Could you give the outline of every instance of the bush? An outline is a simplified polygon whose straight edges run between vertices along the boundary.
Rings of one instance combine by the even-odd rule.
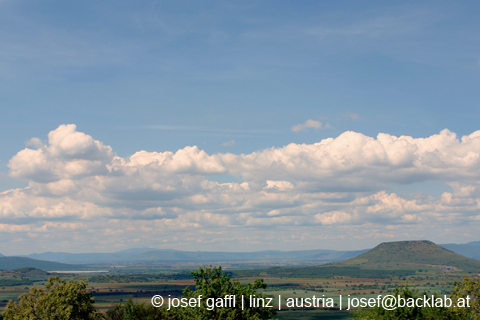
[[[454,290],[452,290],[451,295],[452,300],[456,303],[460,299],[465,299],[469,296],[469,302],[470,308],[453,308],[452,312],[457,315],[458,319],[465,319],[480,320],[480,279],[476,278],[466,277],[459,283],[456,282]]]
[[[237,280],[233,280],[227,275],[221,271],[221,267],[205,267],[196,272],[192,272],[195,280],[196,290],[192,291],[188,287],[183,290],[183,298],[189,299],[194,297],[197,301],[201,301],[200,305],[174,308],[167,310],[168,306],[168,301],[165,297],[163,308],[155,308],[151,305],[146,303],[136,303],[130,300],[127,302],[114,305],[112,309],[108,310],[105,316],[105,320],[151,320],[164,319],[173,320],[206,319],[211,320],[220,319],[225,320],[230,319],[240,320],[244,319],[255,320],[271,319],[275,313],[273,308],[252,308],[248,306],[248,296],[253,295],[257,298],[266,298],[262,294],[256,293],[257,289],[266,288],[266,285],[262,279],[258,279],[252,284],[243,285]],[[219,300],[231,295],[235,296],[236,306],[221,307],[217,306],[213,308],[207,304],[207,300],[211,302]],[[242,295],[247,299],[244,310],[241,307],[241,303]],[[200,295],[201,299],[197,300]]]
[[[167,311],[163,308],[154,308],[151,304],[147,303],[136,303],[129,299],[128,302],[124,302],[119,304],[115,304],[112,308],[108,310],[104,316],[104,320],[155,320],[176,319],[174,314],[167,314]]]
[[[258,279],[252,284],[243,285],[237,280],[233,280],[223,272],[221,267],[211,267],[200,268],[198,272],[192,272],[196,286],[196,290],[192,291],[187,287],[183,292],[183,296],[187,298],[193,298],[202,297],[200,307],[182,308],[176,309],[187,319],[233,319],[237,320],[250,319],[254,320],[267,319],[271,319],[275,312],[273,308],[263,308],[249,306],[248,300],[250,296],[255,296],[255,298],[267,298],[263,295],[256,292],[259,289],[265,289],[266,285],[262,279]],[[212,308],[207,305],[207,298],[211,301],[219,301],[229,295],[235,296],[236,307],[218,307]],[[242,296],[246,299],[243,311],[241,306]]]
[[[94,303],[91,292],[86,290],[87,281],[66,281],[56,277],[49,279],[47,284],[45,285],[45,289],[34,287],[26,294],[20,295],[18,304],[12,301],[9,301],[3,314],[4,320],[21,320],[25,319],[44,320],[85,320],[96,319],[98,315],[95,310]]]
[[[399,307],[393,310],[388,310],[381,306],[377,306],[373,308],[361,310],[357,311],[354,316],[355,319],[368,320],[441,320],[450,320],[459,319],[448,307],[419,307],[414,305],[412,306],[407,306]],[[409,299],[416,299],[428,294],[424,293],[419,294],[416,288],[410,289],[407,285],[399,287],[396,287],[393,295],[396,297],[400,296],[406,300]],[[430,293],[427,297],[431,297]]]

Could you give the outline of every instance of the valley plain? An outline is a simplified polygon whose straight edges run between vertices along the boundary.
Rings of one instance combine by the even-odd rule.
[[[381,244],[373,249],[342,261],[321,264],[317,262],[296,260],[288,261],[277,260],[261,261],[224,261],[220,263],[190,262],[138,262],[90,264],[81,265],[85,270],[102,272],[80,273],[61,273],[47,272],[31,267],[24,268],[13,271],[1,271],[0,280],[0,307],[2,312],[8,300],[15,300],[20,294],[28,292],[33,285],[43,285],[50,276],[57,275],[66,279],[88,279],[88,287],[93,293],[96,307],[105,311],[114,304],[130,299],[149,303],[153,295],[180,297],[184,288],[189,287],[194,290],[194,282],[189,272],[205,265],[221,265],[226,273],[244,283],[252,282],[258,278],[263,278],[268,286],[263,292],[273,299],[273,306],[277,312],[277,319],[348,319],[352,317],[352,310],[345,310],[348,297],[367,298],[390,294],[399,286],[408,285],[428,294],[448,295],[458,281],[466,275],[476,276],[480,267],[480,261],[464,257],[427,241],[401,241]],[[313,297],[332,298],[335,306],[307,307],[298,305],[288,307],[285,303],[289,297],[299,300]],[[281,312],[279,308],[279,296],[281,296]],[[344,310],[338,310],[341,302]]]

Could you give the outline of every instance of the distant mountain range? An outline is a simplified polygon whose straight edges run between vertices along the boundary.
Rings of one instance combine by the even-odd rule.
[[[456,253],[473,259],[480,260],[480,242],[472,242],[474,243],[478,243],[478,245],[475,245],[471,243],[465,244],[443,244],[439,246],[441,246],[446,249],[447,249]]]
[[[48,252],[40,254],[32,254],[24,257],[41,260],[45,260],[66,263],[101,263],[124,262],[205,262],[236,261],[299,260],[317,261],[320,263],[344,260],[358,255],[368,250],[346,251],[323,250],[281,251],[235,252],[223,252],[183,251],[168,249],[137,248],[139,249],[129,249],[111,253],[87,253],[75,254],[60,252]]]
[[[46,253],[31,256],[46,258],[62,258],[71,261],[91,262],[98,261],[128,261],[175,262],[179,261],[192,262],[196,261],[201,262],[279,260],[302,260],[319,261],[317,265],[305,267],[271,268],[256,270],[241,270],[236,273],[242,276],[253,276],[259,273],[269,275],[300,277],[333,276],[341,275],[345,276],[369,278],[402,277],[416,272],[420,270],[437,269],[448,272],[456,271],[475,272],[480,268],[480,261],[463,256],[427,240],[418,241],[403,241],[383,243],[370,250],[350,251],[318,250],[290,251],[265,251],[241,253],[217,252],[194,252],[171,250],[157,250],[149,248],[132,249],[106,254],[87,253],[83,254],[53,253]],[[33,259],[26,257],[0,257],[0,270],[13,270],[21,268],[17,272],[41,274],[33,268],[50,271],[83,270],[86,266]],[[465,248],[480,248],[480,246],[471,243],[464,245],[449,244],[449,246],[466,250]],[[329,260],[338,262],[326,264],[320,264]]]
[[[470,242],[465,245],[468,245],[479,246],[480,248],[480,241],[472,241],[474,242]]]
[[[183,251],[171,249],[137,248],[118,251],[111,253],[81,253],[77,254],[61,252],[48,252],[37,254],[33,254],[17,257],[53,262],[75,264],[85,264],[125,262],[163,262],[167,263],[176,262],[187,262],[256,261],[279,261],[283,260],[314,261],[321,263],[341,261],[358,256],[366,252],[371,249],[348,251],[324,250],[275,251],[275,250],[251,252],[231,252]],[[439,245],[442,247],[453,252],[472,259],[480,260],[480,241],[476,241],[465,244],[445,244]],[[52,267],[44,268],[33,265],[23,264],[19,261],[14,268],[29,267],[36,267],[45,270],[64,270],[59,265],[56,269]],[[2,265],[1,261],[7,261],[2,259],[6,257],[0,254],[0,269],[6,270]]]
[[[251,277],[266,276],[300,278],[315,278],[319,277],[332,278],[336,276],[358,278],[387,278],[396,277],[403,278],[421,271],[434,270],[449,272],[461,271],[466,272],[476,272],[480,267],[480,261],[468,258],[455,253],[427,240],[403,241],[382,243],[374,248],[360,255],[343,261],[327,264],[297,267],[277,267],[249,270],[233,270],[235,277]]]
[[[47,271],[64,271],[81,270],[85,268],[84,266],[67,264],[57,262],[47,261],[38,260],[24,257],[4,257],[0,257],[0,270],[12,270],[24,268],[35,268]]]

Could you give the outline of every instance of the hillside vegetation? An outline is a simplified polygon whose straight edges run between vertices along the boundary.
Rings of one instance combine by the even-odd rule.
[[[0,270],[12,270],[29,267],[49,271],[61,271],[80,270],[85,267],[78,265],[66,264],[62,263],[47,261],[33,259],[22,257],[0,257]]]
[[[475,272],[480,269],[480,261],[465,257],[441,247],[430,241],[424,240],[420,241],[403,241],[382,243],[371,250],[356,257],[343,261],[335,263],[335,265],[342,266],[354,266],[371,269],[417,269],[421,266],[434,267],[447,271],[456,271]]]
[[[345,277],[354,278],[377,279],[383,279],[393,277],[404,277],[416,273],[412,270],[380,270],[364,269],[353,266],[334,266],[330,264],[325,265],[302,267],[275,267],[266,269],[244,270],[239,270],[232,273],[236,277],[254,277],[258,276],[262,277],[269,276],[291,278],[322,278]]]
[[[468,258],[441,247],[430,241],[404,241],[383,243],[367,252],[353,258],[339,262],[315,266],[301,267],[289,267],[287,268],[279,267],[264,269],[235,271],[234,275],[239,277],[250,276],[277,276],[282,277],[297,278],[301,277],[310,278],[318,277],[327,278],[338,276],[357,278],[375,278],[404,277],[415,273],[416,271],[424,269],[452,272],[460,271],[465,272],[477,272],[480,268],[480,261]]]

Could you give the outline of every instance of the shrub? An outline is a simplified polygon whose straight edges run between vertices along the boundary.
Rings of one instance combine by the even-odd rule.
[[[3,314],[4,320],[21,320],[25,319],[46,320],[85,320],[96,319],[98,316],[94,307],[94,302],[91,292],[86,290],[87,281],[67,281],[63,280],[58,277],[54,277],[49,279],[44,289],[36,287],[31,288],[29,292],[20,296],[18,303],[9,301]]]

